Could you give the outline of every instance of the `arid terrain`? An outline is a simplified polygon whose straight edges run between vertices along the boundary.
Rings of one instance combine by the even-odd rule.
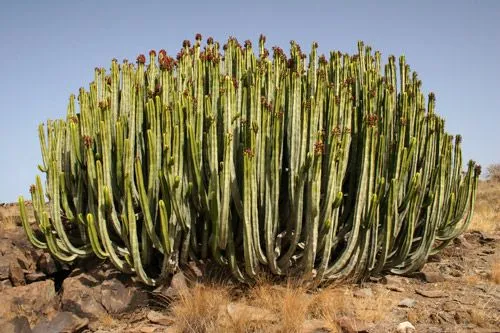
[[[421,272],[405,277],[389,275],[358,284],[330,286],[314,290],[308,290],[296,281],[273,281],[265,279],[250,287],[231,282],[227,273],[211,269],[209,264],[194,263],[173,277],[170,286],[153,290],[147,289],[105,264],[92,260],[81,262],[74,268],[56,262],[47,254],[35,249],[25,238],[15,204],[5,204],[0,207],[0,333],[17,332],[145,332],[408,332],[500,332],[500,181],[494,179],[480,182],[474,218],[468,232],[458,238],[439,254],[431,257]]]

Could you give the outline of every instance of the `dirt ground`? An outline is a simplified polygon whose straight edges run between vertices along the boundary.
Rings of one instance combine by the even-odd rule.
[[[79,324],[68,330],[72,332],[171,332],[397,332],[500,332],[500,211],[500,185],[482,184],[478,198],[476,217],[469,231],[458,238],[439,254],[431,257],[421,272],[404,277],[390,275],[361,284],[334,286],[312,291],[303,288],[294,283],[273,283],[264,280],[249,288],[232,283],[220,276],[216,278],[193,274],[179,275],[178,280],[166,291],[175,294],[174,301],[169,302],[159,294],[147,291],[147,301],[125,311],[114,313],[106,306],[104,298],[100,300],[106,310],[96,317],[88,317],[76,312]],[[19,332],[40,332],[40,321],[52,318],[62,310],[69,311],[64,305],[64,278],[77,274],[62,266],[66,273],[41,274],[35,279],[40,268],[40,252],[34,251],[25,238],[20,224],[17,205],[1,205],[0,210],[0,240],[4,249],[0,254],[0,264],[3,257],[7,258],[9,246],[21,249],[25,256],[38,256],[34,267],[24,264],[21,280],[26,281],[15,287],[13,272],[8,273],[9,280],[0,281],[0,300],[13,288],[24,288],[23,284],[29,284],[34,281],[55,280],[55,295],[49,309],[24,311],[22,306],[13,307],[10,313],[0,311],[0,322],[25,317],[33,331],[27,329]],[[403,329],[400,323],[409,322],[414,328]]]

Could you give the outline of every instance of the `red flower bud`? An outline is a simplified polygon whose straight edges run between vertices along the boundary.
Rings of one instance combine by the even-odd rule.
[[[136,64],[144,64],[146,62],[146,58],[145,58],[144,54],[140,54],[137,58],[136,62],[138,63]]]

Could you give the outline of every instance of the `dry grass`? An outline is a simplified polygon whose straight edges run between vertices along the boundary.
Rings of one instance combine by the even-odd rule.
[[[358,328],[368,323],[374,323],[384,320],[396,305],[395,300],[390,298],[389,291],[383,288],[373,288],[373,296],[364,298],[354,297],[353,292],[353,286],[331,287],[312,293],[299,284],[276,285],[269,282],[262,282],[248,289],[243,296],[235,297],[229,287],[197,284],[171,305],[171,314],[176,323],[177,332],[205,333],[212,332],[261,332],[286,333],[303,332],[305,322],[309,320],[321,320],[331,333],[340,332],[339,321],[347,321],[350,326]],[[236,305],[238,309],[233,315],[229,315],[229,307]]]
[[[496,180],[488,180],[484,181],[479,181],[474,213],[469,229],[490,233],[500,232],[500,181]]]
[[[216,324],[219,318],[220,308],[226,306],[230,301],[230,288],[221,286],[197,284],[187,291],[181,293],[180,298],[172,304],[171,310],[172,314],[175,318],[177,328],[179,332],[216,332]]]
[[[373,296],[367,297],[354,297],[352,285],[345,287],[333,287],[320,291],[316,296],[311,308],[313,316],[324,319],[333,324],[341,318],[345,316],[355,318],[360,322],[368,323],[371,322],[377,322],[383,320],[396,305],[396,301],[390,297],[390,291],[380,288],[373,289]]]
[[[250,289],[248,296],[248,303],[252,306],[270,311],[276,314],[279,319],[279,325],[276,329],[277,332],[300,332],[303,324],[308,316],[308,309],[313,297],[307,293],[305,289],[299,285],[289,284],[286,286],[276,286],[266,282],[261,283]]]
[[[497,255],[497,256],[496,260],[494,260],[491,266],[491,271],[489,276],[490,280],[496,284],[500,284],[500,255]]]

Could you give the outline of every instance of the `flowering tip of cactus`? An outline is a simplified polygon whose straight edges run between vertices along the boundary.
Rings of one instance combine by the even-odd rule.
[[[323,142],[324,141],[318,140],[314,145],[314,154],[317,156],[322,155],[324,154],[325,146]]]
[[[207,45],[212,45],[214,42],[213,37],[208,37],[207,40]]]
[[[136,60],[137,64],[145,64],[146,60],[146,59],[144,54],[140,54],[140,56],[139,54]]]
[[[155,57],[156,55],[156,51],[154,50],[150,50],[149,53],[150,56]]]
[[[243,154],[249,158],[253,158],[254,157],[254,153],[252,149],[250,148],[246,148],[243,150]]]
[[[327,65],[327,63],[328,63],[326,58],[324,54],[320,55],[320,56],[318,61],[320,65]]]
[[[266,36],[264,34],[260,34],[259,38],[259,42],[264,43],[266,42]]]
[[[93,142],[93,141],[92,137],[88,135],[84,135],[82,139],[84,144],[87,148],[91,146]]]
[[[29,191],[32,195],[36,190],[36,186],[35,184],[31,184],[29,188]]]
[[[312,48],[316,48],[315,49],[319,47],[319,46],[318,42],[314,41],[312,45],[314,47]]]
[[[199,33],[198,32],[195,36],[195,40],[200,41],[202,40],[202,35]]]
[[[434,92],[430,92],[428,96],[429,97],[429,101],[435,101],[436,99]]]
[[[482,170],[482,169],[481,165],[477,164],[479,165],[475,165],[474,169],[476,176],[479,176],[481,174]]]
[[[188,40],[184,40],[182,45],[183,45],[184,48],[187,48],[191,47],[191,42]]]
[[[251,48],[252,46],[252,42],[249,40],[245,40],[244,45],[245,48]]]
[[[462,141],[462,136],[459,134],[457,134],[455,138],[455,140],[456,144],[460,144]]]
[[[374,114],[369,114],[367,118],[369,126],[371,126],[373,127],[377,125],[378,119],[378,115]]]
[[[342,132],[342,131],[339,126],[337,126],[332,130],[332,134],[335,136],[339,136]]]

